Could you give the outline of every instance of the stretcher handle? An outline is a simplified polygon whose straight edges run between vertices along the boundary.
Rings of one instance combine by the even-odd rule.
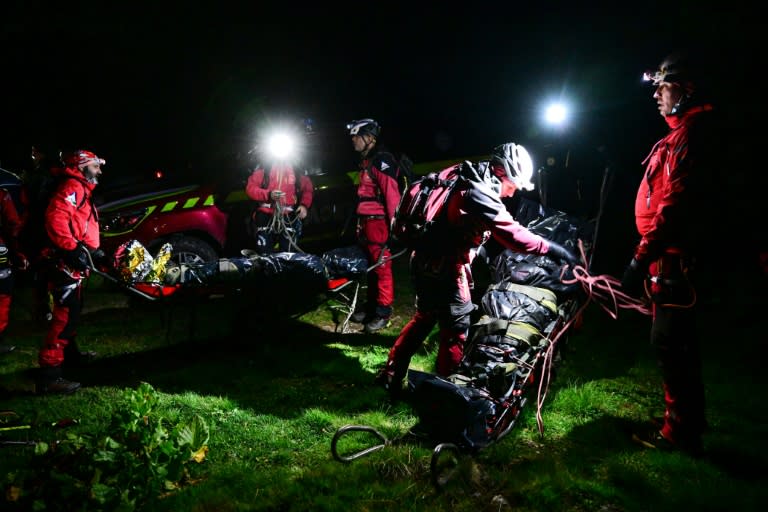
[[[331,451],[333,456],[337,461],[347,463],[379,450],[390,444],[389,440],[381,433],[373,427],[360,425],[347,425],[338,429],[334,435],[331,444]],[[382,442],[346,456],[338,454],[337,445],[339,439],[350,432],[366,432],[372,434]]]
[[[397,252],[392,254],[388,257],[383,257],[384,251],[382,250],[376,263],[375,263],[366,269],[366,273],[402,255],[408,251],[408,248],[403,248]]]
[[[134,287],[126,284],[113,276],[105,272],[98,270],[93,263],[90,253],[88,253],[88,257],[90,264],[90,270],[100,276],[127,289],[128,290],[148,300],[154,301],[158,298],[141,291]]]

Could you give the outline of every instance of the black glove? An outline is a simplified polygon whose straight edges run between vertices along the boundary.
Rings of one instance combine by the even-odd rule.
[[[580,262],[576,255],[572,252],[561,245],[557,243],[552,241],[548,241],[549,247],[546,255],[554,259],[559,260],[572,266],[579,264]]]
[[[109,258],[103,250],[99,248],[91,251],[91,258],[94,267],[101,270],[104,269],[109,269],[110,265]]]
[[[73,250],[64,252],[63,258],[65,263],[72,269],[82,271],[90,268],[90,262],[89,253],[84,244],[81,241]]]
[[[624,274],[621,281],[621,285],[624,292],[628,295],[634,297],[640,297],[645,294],[644,283],[646,276],[646,272],[641,264],[634,257],[625,270]]]

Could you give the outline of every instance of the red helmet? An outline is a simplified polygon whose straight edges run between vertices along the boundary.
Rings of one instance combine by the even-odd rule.
[[[81,170],[85,167],[92,164],[105,165],[105,160],[98,157],[92,152],[87,150],[78,150],[64,155],[62,159],[66,167],[75,167],[79,170]]]

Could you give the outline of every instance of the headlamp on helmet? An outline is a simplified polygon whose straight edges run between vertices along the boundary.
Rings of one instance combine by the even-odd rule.
[[[677,72],[666,67],[663,67],[655,71],[645,71],[643,75],[643,82],[650,82],[654,86],[658,86],[665,82],[673,82]]]
[[[521,145],[513,143],[505,143],[493,149],[490,162],[498,176],[501,178],[505,178],[514,183],[517,188],[525,190],[534,190],[534,185],[531,180],[533,173],[533,164],[530,155],[526,149]]]
[[[354,136],[356,135],[361,136],[368,134],[378,138],[380,131],[380,125],[375,120],[368,118],[365,119],[355,120],[347,124],[346,127],[349,131],[349,136]]]
[[[89,165],[105,165],[105,160],[98,157],[92,152],[87,150],[79,150],[63,155],[62,160],[67,167],[72,167],[82,170]]]
[[[296,140],[288,133],[279,132],[271,135],[267,140],[267,151],[270,157],[277,160],[285,160],[290,159],[295,156],[297,150],[296,145]]]
[[[649,82],[654,86],[658,86],[663,83],[682,83],[691,81],[691,69],[688,57],[684,53],[678,52],[670,55],[665,58],[655,71],[646,71],[643,75],[643,82]]]

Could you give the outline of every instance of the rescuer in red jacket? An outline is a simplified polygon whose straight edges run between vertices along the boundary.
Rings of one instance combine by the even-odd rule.
[[[446,234],[440,241],[412,251],[410,262],[411,274],[416,293],[416,312],[400,333],[390,350],[387,361],[375,379],[395,396],[402,390],[410,360],[437,323],[439,327],[439,346],[436,364],[437,375],[445,377],[455,373],[461,361],[471,321],[470,314],[475,308],[471,297],[472,279],[471,266],[481,246],[492,237],[503,246],[517,251],[544,255],[573,264],[577,263],[577,257],[564,247],[533,233],[514,219],[500,199],[512,196],[519,187],[527,186],[532,169],[531,157],[521,145],[507,143],[494,148],[490,161],[474,164],[465,163],[461,171],[466,183],[452,192],[445,205],[446,215],[435,228]]]
[[[360,154],[359,171],[359,183],[357,189],[357,239],[367,254],[369,266],[378,265],[367,273],[367,298],[362,310],[350,317],[352,321],[363,323],[365,332],[373,333],[389,326],[394,298],[394,283],[390,258],[392,253],[387,245],[390,235],[390,226],[400,199],[400,191],[397,179],[398,166],[392,155],[376,144],[381,130],[379,125],[374,119],[364,119],[351,122],[347,125],[354,149]]]
[[[255,238],[257,251],[266,254],[274,252],[276,245],[281,252],[301,252],[298,242],[303,232],[303,223],[312,204],[314,189],[310,178],[303,173],[298,171],[288,161],[280,160],[275,162],[267,169],[260,165],[252,171],[246,184],[246,195],[258,204],[252,214],[251,222],[253,227],[251,235]]]
[[[80,383],[67,380],[63,377],[63,367],[77,367],[95,356],[94,352],[81,352],[77,346],[76,334],[83,303],[82,286],[90,274],[91,262],[100,267],[106,265],[106,257],[99,248],[100,242],[98,216],[92,194],[102,173],[101,167],[106,162],[90,151],[78,150],[64,155],[62,159],[64,167],[52,170],[52,174],[58,177],[60,181],[47,207],[45,215],[45,228],[52,245],[44,250],[52,269],[47,273],[49,290],[53,299],[53,317],[38,357],[40,369],[37,387],[38,393],[70,393],[80,388]]]
[[[22,220],[14,204],[11,194],[4,188],[0,188],[0,354],[9,353],[16,348],[12,345],[3,343],[4,335],[9,323],[9,318],[15,279],[14,274],[15,268],[24,270],[28,268],[29,262],[19,246],[19,237],[23,224]]]
[[[716,185],[718,140],[712,105],[706,101],[701,78],[689,55],[679,53],[666,58],[655,72],[645,73],[645,79],[655,87],[653,97],[661,114],[669,127],[669,133],[654,145],[645,162],[645,171],[639,185],[635,203],[635,220],[640,239],[622,279],[622,285],[629,294],[638,296],[647,293],[652,301],[651,341],[655,348],[663,380],[664,399],[666,407],[664,418],[651,434],[639,435],[645,443],[697,453],[702,450],[702,435],[707,425],[705,418],[705,399],[695,318],[696,292],[694,285],[694,260],[703,254],[712,224],[705,220],[711,217],[712,199],[718,196],[707,191]]]

